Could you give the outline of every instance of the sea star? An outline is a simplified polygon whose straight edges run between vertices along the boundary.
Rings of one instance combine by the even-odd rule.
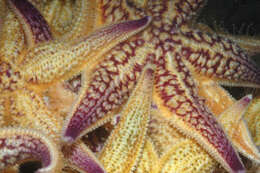
[[[1,30],[1,56],[0,65],[1,74],[0,93],[1,107],[0,122],[1,126],[0,133],[0,171],[8,167],[25,160],[40,160],[43,167],[36,172],[59,172],[64,165],[69,165],[83,172],[104,172],[103,168],[90,150],[80,141],[68,146],[60,141],[60,136],[63,119],[58,112],[50,111],[43,99],[44,93],[51,85],[55,85],[56,81],[62,81],[80,72],[80,69],[84,68],[85,61],[92,62],[100,57],[107,51],[120,42],[121,42],[145,28],[149,23],[151,18],[147,17],[137,20],[122,22],[99,29],[87,36],[83,36],[74,40],[67,40],[63,38],[53,40],[48,24],[38,11],[32,4],[25,0],[9,0],[7,5],[4,1],[1,1],[1,13],[3,9],[5,16]]]
[[[185,135],[195,139],[202,147],[225,167],[229,172],[244,171],[243,166],[238,156],[210,111],[206,107],[203,100],[198,95],[198,79],[195,75],[205,76],[222,81],[237,83],[242,81],[244,85],[255,86],[259,85],[258,69],[233,42],[214,35],[212,36],[188,29],[186,23],[203,5],[203,1],[127,1],[98,1],[95,7],[95,25],[99,26],[130,19],[139,19],[147,15],[153,16],[153,22],[145,31],[119,45],[103,57],[89,59],[82,64],[88,68],[83,70],[82,85],[79,96],[65,124],[63,132],[63,140],[71,143],[88,132],[102,125],[122,110],[122,120],[113,132],[99,158],[109,172],[112,165],[116,164],[119,169],[133,170],[137,163],[143,145],[146,128],[145,126],[140,128],[140,124],[146,124],[147,107],[149,101],[139,105],[134,102],[152,95],[153,104],[161,111],[161,115],[170,122],[181,132]],[[24,65],[21,69],[23,78],[27,85],[22,84],[22,89],[27,88],[31,90],[17,90],[18,97],[15,102],[1,104],[7,109],[14,107],[17,113],[32,114],[25,109],[28,105],[37,102],[38,104],[29,109],[45,122],[47,118],[41,116],[45,114],[49,116],[50,124],[59,121],[56,125],[60,126],[60,120],[56,120],[49,112],[42,100],[37,94],[41,96],[43,88],[52,86],[52,81],[61,81],[69,78],[83,69],[82,65],[71,69],[64,69],[65,65],[63,55],[76,58],[80,55],[86,56],[78,52],[70,52],[70,48],[60,43],[51,42],[38,48],[31,49],[25,60],[17,58],[12,54],[11,59]],[[179,141],[176,152],[177,153],[186,147],[196,152],[200,149],[195,145],[193,140]],[[155,77],[155,81],[141,82],[149,80],[144,77],[147,72],[146,64],[150,64]],[[77,149],[86,150],[84,146],[75,144],[64,149],[65,153],[76,145],[75,153],[71,159],[81,156]],[[129,165],[115,163],[116,158],[128,158],[132,161],[129,168],[124,168]],[[29,131],[19,129],[18,134],[31,137],[38,137]],[[53,27],[58,35],[64,31],[54,22]],[[130,145],[136,153],[131,154],[129,150],[120,150],[126,145]],[[152,150],[151,144],[146,140],[144,153]],[[86,30],[82,29],[75,37],[79,39],[81,34],[93,30],[88,28]],[[13,130],[5,129],[6,136],[17,135]],[[29,116],[23,126],[31,123],[37,129],[42,130],[31,121]],[[75,38],[69,32],[66,37],[57,36],[61,41],[65,38]],[[62,63],[60,68],[51,69],[49,65]],[[127,138],[119,135],[121,131],[130,133]],[[144,114],[128,113],[136,109]],[[84,19],[75,23],[81,25],[87,22]],[[47,69],[46,74],[38,72],[38,69]],[[168,159],[170,155],[165,155],[161,165]],[[155,85],[152,91],[145,85]],[[28,100],[27,106],[19,104],[24,103],[23,99]],[[46,137],[38,141],[46,144]],[[113,154],[113,161],[105,156]],[[138,140],[134,140],[139,134],[135,132],[142,132]],[[112,153],[106,152],[110,148],[114,148]],[[128,100],[125,107],[120,106]],[[46,18],[50,17],[54,13],[49,13]],[[152,151],[155,161],[157,156]],[[174,149],[168,152],[173,155]],[[135,122],[139,117],[142,121]],[[132,115],[132,121],[127,121]],[[148,95],[139,95],[143,92]],[[35,42],[29,46],[34,47]],[[43,3],[38,3],[40,8]],[[80,27],[77,26],[73,33]],[[134,141],[138,144],[135,148]],[[204,160],[205,151],[202,155]],[[27,18],[26,14],[21,16]],[[125,139],[126,143],[120,140]],[[45,58],[46,54],[50,57]]]
[[[214,35],[203,33],[198,30],[189,29],[187,23],[193,16],[203,5],[205,1],[187,1],[181,0],[179,1],[100,1],[100,10],[103,15],[99,18],[104,24],[124,20],[135,19],[147,15],[153,16],[153,20],[150,26],[141,33],[122,43],[107,53],[104,61],[97,66],[90,66],[90,70],[86,70],[83,75],[86,80],[83,82],[80,94],[71,112],[66,121],[63,136],[64,141],[69,142],[76,140],[86,133],[105,123],[114,115],[120,111],[120,105],[124,103],[133,89],[138,79],[143,68],[147,64],[153,64],[155,67],[155,76],[153,96],[153,101],[161,112],[162,116],[171,121],[175,128],[185,135],[194,139],[215,159],[229,172],[244,172],[244,167],[231,143],[230,143],[221,127],[213,115],[204,104],[204,101],[198,95],[198,80],[196,75],[205,76],[224,84],[229,84],[255,87],[259,87],[260,81],[258,68],[237,45],[230,40]]]

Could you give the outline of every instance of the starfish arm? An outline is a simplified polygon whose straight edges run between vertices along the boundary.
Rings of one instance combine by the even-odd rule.
[[[188,138],[182,134],[175,128],[173,122],[168,119],[162,116],[162,112],[158,109],[157,105],[154,105],[151,112],[151,120],[149,124],[148,131],[148,135],[152,140],[154,144],[156,150],[159,151],[160,158],[167,157],[171,157],[172,152],[174,152],[174,147],[177,151],[178,149],[175,145],[180,145],[180,141],[184,141]],[[210,172],[217,167],[217,162],[207,153],[203,149],[195,140],[189,139],[188,141],[189,145],[187,145],[187,149],[195,149],[201,151],[197,154],[187,155],[184,153],[180,153],[180,155],[175,155],[174,158],[170,158],[167,161],[166,159],[164,164],[170,164],[171,161],[173,161],[173,169],[177,169],[176,172],[182,172],[181,170],[177,171],[179,169],[184,169],[188,168],[188,170],[193,170],[197,172],[202,171],[206,172]],[[168,170],[163,168],[163,166],[162,164],[160,168],[157,172],[164,171],[161,169]],[[173,159],[178,156],[178,160],[174,161],[170,159]],[[197,157],[200,161],[197,163]],[[178,162],[182,161],[186,163]],[[193,164],[194,161],[196,164]]]
[[[243,117],[246,113],[245,112],[247,109],[250,102],[246,102],[247,100],[250,101],[250,95],[236,102],[229,93],[220,86],[213,80],[206,77],[196,75],[195,78],[196,82],[198,85],[198,95],[203,97],[207,106],[213,113],[217,118],[223,127],[224,126],[226,129],[226,125],[229,126],[229,130],[225,129],[235,147],[242,153],[247,156],[247,157],[256,161],[259,159],[259,155],[255,145],[252,140],[245,121]]]
[[[76,1],[76,3],[74,11],[76,11],[76,14],[73,14],[77,17],[73,17],[72,24],[73,22],[73,28],[72,26],[71,31],[67,32],[62,38],[66,40],[73,40],[78,39],[83,36],[86,35],[87,35],[91,32],[92,32],[95,27],[96,24],[95,23],[97,16],[97,5],[95,1],[93,0],[78,0],[80,1]]]
[[[4,20],[6,13],[7,8],[6,10],[6,5],[5,1],[0,1],[0,7],[1,5],[0,14],[0,34],[1,32],[1,31]]]
[[[71,44],[57,43],[49,44],[36,48],[29,52],[27,58],[26,56],[27,61],[30,60],[30,62],[24,64],[21,74],[22,74],[25,80],[33,82],[41,83],[45,83],[53,81],[54,79],[58,80],[70,78],[83,68],[87,66],[92,66],[96,64],[102,60],[101,56],[117,44],[123,41],[145,28],[151,21],[151,17],[145,17],[139,20],[129,21],[123,22],[106,27],[98,30],[86,38],[83,38],[76,43]]]
[[[249,95],[242,98],[225,111],[220,115],[219,115],[218,119],[219,121],[226,131],[231,139],[234,145],[238,150],[240,152],[250,159],[251,159],[259,163],[260,163],[260,154],[253,141],[246,125],[243,117],[252,99],[252,95]]]
[[[162,114],[155,103],[153,103],[153,105],[151,109],[151,119],[149,123],[148,129],[148,133],[147,131],[149,137],[152,141],[158,154],[160,157],[166,152],[171,149],[174,144],[180,140],[182,140],[186,138],[186,136],[185,136],[178,131],[171,123],[172,122],[162,116]],[[195,142],[194,142],[195,144],[197,143]]]
[[[181,56],[177,53],[175,54],[168,52],[165,55],[165,59],[158,60],[158,66],[155,77],[156,85],[154,96],[154,100],[161,111],[164,117],[168,118],[179,131],[190,137],[195,139],[199,144],[227,170],[230,172],[237,172],[239,171],[244,172],[245,169],[236,151],[232,146],[221,127],[211,113],[206,108],[202,100],[197,95],[197,89],[188,69],[182,61]]]
[[[22,54],[22,52],[25,47],[25,38],[23,32],[22,34],[22,29],[18,20],[14,13],[9,10],[7,10],[8,12],[5,17],[2,25],[2,29],[0,33],[0,38],[1,36],[0,43],[0,54],[1,60],[3,60],[11,64],[18,64],[16,63],[20,60],[19,59],[18,57]]]
[[[161,173],[180,172],[186,172],[201,173],[205,173],[212,172],[216,166],[216,164],[212,158],[208,157],[207,158],[207,153],[203,150],[191,140],[189,139],[182,139],[172,146],[171,149],[162,156],[161,156],[158,164],[157,173]]]
[[[107,1],[99,0],[98,2],[100,9],[99,17],[97,18],[98,22],[98,24],[107,24],[124,20],[130,20],[137,19],[143,16],[145,16],[142,8],[139,8],[139,10],[135,10],[138,8],[134,5],[136,5],[136,1],[128,1],[124,0],[116,1]],[[143,3],[143,5],[146,5],[146,3]]]
[[[67,146],[63,148],[64,157],[66,157],[68,161],[68,165],[73,168],[80,172],[97,173],[105,173],[106,171],[96,158],[94,154],[87,148],[85,144],[81,142],[77,142],[77,143],[70,145],[72,146]]]
[[[174,26],[174,27],[178,27],[184,24],[193,16],[194,16],[197,11],[204,6],[206,0],[187,0],[165,1],[149,1],[143,0],[145,1],[131,0],[121,0],[120,2],[108,1],[100,1],[102,14],[101,13],[102,18],[102,22],[109,23],[122,20],[131,19],[138,17],[143,16],[146,11],[149,15],[152,14],[156,18],[163,20],[167,23]]]
[[[234,104],[236,100],[222,87],[215,81],[212,79],[208,77],[202,76],[198,74],[194,74],[193,76],[195,81],[197,85],[198,91],[198,95],[205,99],[205,104],[211,111],[214,115],[218,117],[223,112]]]
[[[196,15],[201,8],[205,5],[206,1],[204,0],[176,0],[173,2],[168,1],[166,7],[168,7],[170,9],[172,14],[170,19],[172,23],[175,27],[179,27],[182,25],[186,24],[192,17]]]
[[[137,164],[143,147],[146,134],[150,111],[152,90],[153,86],[153,71],[150,67],[146,67],[138,81],[138,82],[127,103],[124,107],[122,111],[120,120],[105,144],[105,145],[99,156],[100,161],[102,162],[105,168],[108,173],[123,172],[133,172],[133,170]]]
[[[260,71],[256,64],[242,51],[243,50],[230,40],[219,36],[205,34],[197,31],[184,31],[174,36],[169,40],[170,44],[177,43],[175,46],[177,50],[181,52],[186,64],[189,68],[198,73],[212,78],[217,80],[221,83],[228,85],[234,85],[255,87],[259,87],[260,81]]]
[[[89,66],[87,70],[84,73],[82,80],[82,85],[78,99],[73,106],[64,126],[64,136],[74,140],[79,137],[103,124],[109,120],[117,113],[119,112],[121,104],[125,103],[126,100],[133,89],[142,70],[147,62],[148,57],[147,54],[150,50],[148,47],[144,46],[144,40],[137,38],[131,41],[119,45],[105,57],[104,61],[97,66]]]
[[[83,36],[89,34],[95,27],[97,12],[98,7],[96,1],[92,0],[81,0],[75,1],[67,0],[65,1],[55,0],[44,3],[46,4],[42,5],[35,4],[39,9],[51,28],[53,34],[55,38],[62,40],[73,40],[78,39]]]
[[[76,18],[80,16],[75,16],[74,5],[73,1],[67,0],[63,1],[57,0],[52,0],[54,1],[50,1],[41,3],[43,1],[33,3],[33,5],[37,7],[40,11],[49,25],[52,31],[53,37],[58,38],[70,31],[71,31],[74,25],[73,24],[73,20],[74,16]]]
[[[159,160],[159,158],[155,150],[154,146],[152,142],[149,138],[146,138],[145,141],[143,150],[142,155],[134,172],[135,173],[150,173],[150,172],[154,173],[154,171],[156,168],[157,164]]]
[[[34,160],[38,160],[42,162],[42,167],[36,173],[46,173],[60,171],[61,167],[60,162],[61,162],[59,154],[56,145],[47,138],[41,134],[35,131],[25,129],[13,128],[1,128],[0,131],[0,170],[2,170],[9,166],[14,165],[15,163],[30,159]]]
[[[250,131],[254,140],[256,145],[259,146],[260,146],[260,118],[259,113],[260,115],[260,108],[259,110],[260,104],[260,100],[259,96],[255,98],[254,98],[247,111],[244,116],[247,123]]]
[[[201,23],[197,23],[199,24],[194,24],[196,28],[197,28],[202,31],[213,34],[217,33],[219,35],[224,38],[227,38],[231,40],[237,44],[250,55],[254,55],[260,52],[260,39],[258,38],[254,38],[250,36],[240,35],[232,35],[224,31],[220,28],[219,30],[217,27],[216,31],[213,31],[208,25]]]
[[[55,117],[55,112],[52,112],[48,110],[42,98],[38,95],[32,91],[24,89],[25,90],[18,90],[15,92],[10,100],[10,104],[9,106],[8,115],[11,116],[12,121],[6,123],[8,123],[7,125],[17,125],[21,127],[26,128],[30,127],[36,130],[41,131],[53,139],[53,141],[58,142],[60,137],[59,134],[61,130],[62,121],[62,117],[57,116],[57,114]]]
[[[52,39],[52,35],[50,31],[49,27],[47,23],[43,17],[39,12],[31,3],[26,0],[10,0],[8,1],[14,12],[15,12],[19,19],[22,24],[24,31],[25,32],[28,46],[31,47],[35,46],[35,44],[42,42],[51,40]]]
[[[231,40],[237,44],[243,49],[250,55],[254,55],[260,53],[260,40],[259,38],[255,38],[248,36],[238,36],[227,34],[219,34],[220,36],[225,37]]]

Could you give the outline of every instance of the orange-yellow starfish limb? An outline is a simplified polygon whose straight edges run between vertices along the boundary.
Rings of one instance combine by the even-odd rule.
[[[127,103],[123,108],[121,117],[119,122],[108,139],[99,157],[100,160],[103,164],[107,172],[110,173],[133,172],[133,170],[138,163],[144,143],[149,119],[150,109],[152,96],[153,80],[153,70],[147,66],[143,71],[143,72],[134,90]]]
[[[247,157],[259,163],[260,163],[260,154],[253,141],[250,134],[247,126],[243,117],[252,99],[252,95],[249,95],[244,97],[238,101],[220,115],[219,114],[218,119],[219,121],[226,131],[234,145],[238,150],[240,152],[246,156]]]

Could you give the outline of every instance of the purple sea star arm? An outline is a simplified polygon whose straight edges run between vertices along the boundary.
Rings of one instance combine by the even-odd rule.
[[[239,86],[260,87],[260,70],[252,59],[250,59],[244,51],[232,41],[228,39],[218,36],[205,34],[198,31],[188,31],[186,32],[182,32],[177,35],[173,34],[172,39],[168,39],[168,44],[172,45],[173,49],[178,50],[182,55],[185,63],[192,69],[196,72],[200,74],[204,75],[216,80],[221,83],[225,85],[235,85]]]
[[[77,143],[70,146],[68,146],[64,147],[63,152],[65,157],[68,159],[69,163],[70,166],[80,171],[80,172],[97,173],[104,173],[106,172],[103,167],[96,158],[94,154],[88,149],[84,143],[80,142]]]
[[[139,58],[142,56],[146,56],[145,52],[149,50],[144,47],[144,40],[138,39],[126,44],[120,44],[112,53],[105,56],[103,61],[97,66],[89,66],[85,73],[81,90],[78,99],[72,109],[72,110],[65,123],[63,135],[64,140],[71,142],[100,125],[103,124],[109,120],[128,97],[136,82],[143,67],[146,62],[146,58]],[[140,56],[132,56],[140,53]]]
[[[26,0],[8,0],[9,3],[20,20],[23,26],[24,31],[26,35],[28,47],[32,47],[36,44],[42,42],[52,40],[52,35],[50,31],[50,29],[47,23],[43,17],[39,12],[31,3]]]
[[[25,160],[29,160],[28,159],[41,161],[43,167],[36,171],[39,173],[46,173],[60,171],[61,166],[59,159],[59,154],[55,144],[48,139],[44,136],[37,132],[29,130],[16,128],[1,128],[0,131],[0,171],[9,166],[13,165],[18,162]]]
[[[26,81],[30,81],[36,83],[47,83],[54,80],[64,80],[69,79],[80,71],[85,68],[90,68],[100,63],[103,59],[103,54],[108,51],[121,42],[125,41],[128,38],[136,34],[148,26],[152,19],[151,17],[147,16],[146,17],[136,20],[127,21],[107,26],[98,30],[86,37],[71,42],[65,43],[56,43],[56,42],[49,44],[43,45],[31,50],[27,55],[26,60],[23,64],[22,70],[22,75]]]
[[[245,169],[236,151],[231,144],[222,128],[214,117],[204,105],[204,103],[197,95],[197,90],[196,85],[192,78],[190,72],[182,61],[182,57],[179,53],[174,54],[170,52],[167,52],[164,57],[162,57],[157,61],[158,66],[155,79],[155,84],[156,84],[154,96],[155,103],[157,104],[163,115],[165,117],[169,119],[179,131],[190,137],[195,139],[199,144],[227,170],[234,173],[240,171],[244,173]]]

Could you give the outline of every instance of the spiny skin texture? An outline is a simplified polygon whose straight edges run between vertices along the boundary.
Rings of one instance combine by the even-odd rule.
[[[39,13],[31,3],[24,1],[14,0],[10,0],[9,2],[13,9],[17,11],[16,13],[18,18],[22,21],[24,22],[23,27],[26,35],[28,47],[32,47],[36,44],[45,41],[52,40],[52,36],[49,28],[47,23],[43,17]],[[20,8],[15,8],[18,7]],[[30,38],[33,37],[35,38]]]
[[[71,33],[79,31],[76,29],[68,33],[68,38],[53,39],[51,30],[44,18],[36,8],[26,0],[9,0],[6,4],[4,0],[0,2],[7,6],[5,13],[6,15],[0,35],[1,39],[0,48],[0,98],[1,102],[0,115],[0,121],[1,127],[7,127],[12,126],[12,128],[0,128],[0,173],[11,166],[18,168],[15,164],[19,164],[31,160],[40,160],[43,166],[36,172],[61,172],[64,166],[69,166],[81,172],[86,172],[105,173],[104,169],[95,156],[82,141],[78,141],[69,146],[62,141],[61,137],[63,118],[59,111],[55,111],[52,106],[47,105],[52,103],[50,99],[56,96],[60,98],[64,97],[65,92],[65,88],[60,87],[62,95],[54,94],[52,87],[61,86],[65,79],[69,79],[73,76],[79,74],[85,63],[90,60],[90,64],[97,63],[104,53],[120,42],[135,34],[146,27],[152,19],[150,17],[146,17],[136,20],[121,22],[98,29],[94,32],[82,35],[78,38],[72,40]],[[83,27],[75,23],[76,27]],[[78,13],[79,17],[83,14]],[[52,97],[47,94],[53,94]],[[27,130],[28,127],[33,130]],[[82,0],[81,3],[86,2]]]
[[[249,128],[250,131],[255,142],[259,149],[260,143],[260,115],[259,117],[260,109],[260,98],[258,95],[252,102],[248,109],[248,110],[245,114],[245,120],[247,121]]]
[[[35,129],[46,132],[48,136],[57,136],[58,144],[70,162],[69,166],[81,171],[98,167],[100,172],[104,172],[103,168],[84,145],[79,138],[86,133],[93,130],[108,121],[122,110],[137,84],[143,70],[146,64],[153,64],[155,79],[152,83],[153,87],[152,98],[154,105],[160,110],[161,114],[172,126],[179,138],[190,141],[185,147],[194,151],[202,151],[201,160],[208,161],[212,163],[200,169],[213,171],[218,160],[229,172],[244,171],[238,157],[211,113],[198,93],[200,85],[198,76],[207,77],[222,83],[231,82],[238,85],[259,87],[259,75],[257,67],[237,45],[231,41],[215,35],[209,35],[190,28],[186,25],[206,2],[202,0],[146,1],[125,0],[121,1],[86,1],[55,0],[51,1],[30,0],[43,15],[51,29],[54,41],[37,45],[34,49],[27,51],[27,39],[17,18],[9,9],[2,32],[10,34],[1,34],[0,45],[0,53],[3,66],[0,76],[3,82],[0,88],[4,95],[0,99],[0,123],[7,127],[11,121],[14,126],[23,126],[19,122],[19,115],[29,115],[24,126],[33,125]],[[113,23],[133,19],[140,19],[148,15],[153,16],[153,20],[150,26],[131,39],[123,38],[111,43],[115,45],[119,42],[126,40],[102,56],[92,58],[95,53],[100,54],[99,49],[95,51],[88,51],[91,59],[82,60],[85,55],[85,42],[81,43],[89,33],[103,26],[107,26]],[[82,76],[80,93],[73,104],[74,98],[72,98],[65,105],[51,104],[56,100],[63,98],[68,92],[63,86],[64,81],[80,73]],[[68,105],[73,105],[62,130],[62,142],[60,138],[62,122],[59,117],[61,108],[67,115]],[[223,105],[209,97],[210,102],[222,111],[226,109]],[[107,51],[111,48],[104,39],[104,45],[100,45],[101,49]],[[170,153],[162,163],[162,168],[171,161]],[[183,151],[183,147],[171,145],[172,138],[169,142],[169,149],[175,146],[177,151]],[[69,64],[75,52],[77,56],[74,62],[82,65]],[[185,153],[184,156],[179,158],[180,162],[192,158],[196,158],[195,155],[185,158]],[[10,99],[18,88],[18,100]],[[229,152],[233,153],[232,161],[224,155]],[[64,145],[63,141],[71,142],[78,140],[70,146]],[[51,68],[56,62],[59,67],[55,70]],[[113,152],[115,157],[120,157],[121,153]],[[136,163],[141,159],[141,156],[132,160]],[[151,162],[159,163],[155,156]],[[89,40],[92,46],[96,44],[94,40]],[[144,127],[135,129],[142,133]],[[186,166],[176,163],[177,168]],[[96,32],[94,39],[101,34]],[[167,155],[166,151],[159,156]],[[227,96],[228,100],[232,100],[231,96]],[[156,125],[166,125],[160,122]],[[219,143],[219,138],[225,142]],[[190,159],[191,164],[196,159]],[[133,151],[141,146],[137,145]],[[50,58],[45,60],[47,54]],[[151,138],[154,133],[149,133]],[[220,137],[211,139],[212,136]],[[138,142],[144,142],[144,138]],[[119,142],[119,146],[125,144]],[[141,155],[141,149],[137,155]],[[30,23],[25,23],[30,27]],[[24,102],[22,98],[27,98]],[[66,134],[66,130],[71,132]],[[195,139],[185,139],[190,137]],[[120,138],[114,141],[120,141]],[[204,148],[206,152],[200,148]]]
[[[178,172],[203,172],[207,173],[213,170],[217,167],[217,162],[206,152],[194,140],[188,139],[176,129],[171,121],[162,116],[162,113],[156,108],[151,109],[151,120],[148,127],[148,135],[153,143],[154,147],[158,154],[159,158],[157,165],[157,167],[154,167],[154,172],[170,172],[175,170]]]
[[[153,95],[153,101],[158,107],[165,118],[172,122],[175,128],[186,136],[192,138],[197,142],[215,159],[229,172],[245,172],[244,167],[236,151],[212,113],[204,104],[204,101],[198,94],[196,75],[204,76],[223,84],[229,84],[254,87],[259,87],[260,82],[259,73],[259,68],[250,60],[245,52],[232,41],[216,35],[210,35],[197,30],[190,29],[187,24],[192,17],[203,5],[205,1],[188,1],[184,0],[174,1],[146,1],[143,3],[136,3],[136,1],[117,1],[101,0],[99,3],[101,14],[97,23],[102,23],[106,24],[123,20],[135,19],[148,15],[153,17],[151,24],[142,32],[128,40],[120,44],[107,53],[103,62],[99,63],[97,67],[92,67],[84,72],[84,80],[78,99],[66,121],[64,137],[65,141],[71,141],[76,140],[87,132],[108,121],[114,115],[120,111],[122,103],[125,103],[137,82],[143,67],[149,63],[155,65],[155,75]]]
[[[249,107],[252,107],[253,103],[250,103],[251,100],[251,96],[246,96],[237,102],[229,93],[220,86],[213,80],[207,77],[203,77],[196,75],[196,79],[198,86],[198,94],[205,98],[205,103],[216,116],[219,121],[226,130],[234,145],[237,147],[238,151],[245,155],[247,157],[259,163],[259,152],[251,138],[252,138],[248,128],[247,122],[246,121],[248,117],[257,117],[248,112],[248,105],[250,102]],[[249,123],[249,127],[253,127],[253,129],[258,129],[250,125]]]
[[[108,173],[113,173],[132,172],[135,166],[136,166],[142,150],[145,136],[146,136],[147,126],[149,119],[152,92],[153,74],[153,70],[149,68],[145,68],[142,73],[137,84],[128,101],[124,107],[121,113],[121,117],[119,122],[115,129],[112,132],[99,156],[100,161],[104,165],[105,169]]]
[[[225,130],[229,135],[232,141],[237,141],[233,143],[240,153],[244,154],[247,157],[255,161],[256,162],[260,163],[260,153],[256,147],[252,139],[246,124],[245,121],[244,116],[250,103],[252,99],[252,95],[249,95],[242,98],[226,110],[220,115],[218,117],[218,121],[221,123]]]
[[[60,160],[58,150],[56,146],[45,137],[42,135],[40,135],[36,132],[24,129],[14,128],[1,128],[0,141],[0,156],[1,154],[0,161],[0,170],[9,165],[14,164],[18,161],[32,158],[36,160],[40,160],[43,168],[36,172],[38,173],[43,173],[51,171],[55,172],[60,170],[59,165]]]
[[[185,139],[183,140],[179,140],[176,144],[172,146],[172,148],[161,157],[159,161],[158,171],[154,171],[160,173],[168,173],[176,171],[177,172],[197,173],[202,172],[210,172],[215,165],[214,161],[209,157],[205,157],[205,151],[201,150],[201,149],[198,145],[194,145],[191,139]]]
[[[158,154],[157,154],[154,146],[153,145],[153,144],[149,138],[146,138],[144,145],[143,151],[138,164],[134,172],[135,173],[146,173],[153,172],[156,168],[157,164],[159,160],[159,158]]]

